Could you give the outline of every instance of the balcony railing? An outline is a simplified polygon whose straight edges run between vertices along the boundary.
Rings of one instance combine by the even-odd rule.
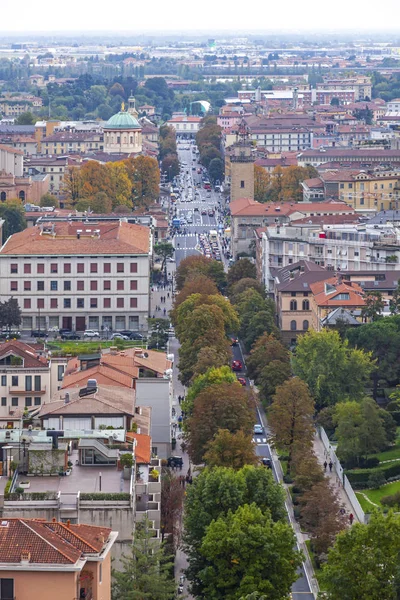
[[[41,386],[41,390],[28,390],[21,388],[17,386],[9,386],[9,394],[11,394],[17,396],[27,396],[44,395],[46,392],[46,386]]]

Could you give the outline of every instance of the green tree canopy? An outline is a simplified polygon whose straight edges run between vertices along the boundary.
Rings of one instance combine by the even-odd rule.
[[[315,400],[317,410],[321,410],[324,406],[335,404],[344,399],[361,399],[365,393],[365,387],[373,370],[374,365],[370,354],[362,350],[350,348],[347,340],[342,341],[338,332],[326,329],[320,332],[310,331],[298,338],[296,354],[293,360],[294,373],[307,383]]]
[[[5,222],[3,226],[3,244],[7,239],[8,237],[25,229],[27,227],[24,208],[19,200],[10,200],[0,204],[0,218],[4,219]]]
[[[323,566],[322,579],[327,599],[332,600],[393,600],[398,597],[399,577],[400,531],[400,516],[390,512],[386,517],[381,511],[372,514],[368,525],[357,523],[347,530],[339,534],[334,545],[329,551],[327,563]]]
[[[297,578],[296,568],[301,565],[301,553],[294,549],[295,536],[290,525],[282,521],[274,522],[268,512],[264,513],[254,504],[245,504],[233,512],[219,518],[211,523],[202,542],[200,550],[206,561],[206,566],[198,575],[204,589],[204,597],[213,600],[239,600],[241,596],[257,591],[264,593],[272,600],[280,600],[288,595],[292,585]]]
[[[228,286],[232,286],[244,278],[256,279],[256,265],[247,258],[242,258],[238,260],[229,268],[227,278]]]
[[[163,545],[153,539],[153,533],[149,521],[145,520],[136,524],[134,538],[127,554],[121,558],[122,566],[118,569],[113,569],[112,600],[155,600],[173,600],[175,596],[176,585],[171,573],[173,566],[173,557],[167,556]]]
[[[236,377],[229,366],[223,366],[218,368],[212,367],[207,370],[206,373],[199,375],[194,379],[189,389],[186,397],[182,406],[186,413],[189,415],[192,411],[195,398],[207,387],[213,385],[217,385],[223,383],[233,383],[236,381]]]

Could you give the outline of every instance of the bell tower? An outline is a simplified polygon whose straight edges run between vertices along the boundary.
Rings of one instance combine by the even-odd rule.
[[[136,101],[131,91],[131,94],[128,100],[128,113],[132,115],[135,119],[136,118],[138,117],[138,113],[136,109]]]
[[[244,119],[242,119],[235,142],[233,146],[233,151],[230,158],[231,162],[231,202],[239,198],[247,198],[254,199],[254,159],[252,153],[252,147],[248,129]]]

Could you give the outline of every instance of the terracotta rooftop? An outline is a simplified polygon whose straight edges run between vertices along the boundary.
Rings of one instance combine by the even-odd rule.
[[[130,368],[131,374],[122,372],[121,369],[114,369],[104,364],[100,364],[91,368],[68,373],[64,377],[62,387],[64,390],[73,387],[84,387],[88,379],[96,379],[99,385],[132,388],[134,387],[134,378],[138,377],[138,368]]]
[[[150,435],[139,433],[134,433],[130,432],[126,434],[126,440],[129,441],[136,440],[135,453],[135,459],[138,464],[150,464],[151,460],[151,439]]]
[[[86,554],[97,554],[101,552],[111,533],[111,529],[106,527],[98,527],[90,525],[74,525],[35,519],[11,518],[13,519],[2,519],[0,527],[0,563],[21,564],[22,555],[27,559],[30,565],[41,564],[73,565]]]
[[[365,304],[363,297],[363,290],[357,283],[345,281],[338,277],[332,277],[332,278],[317,282],[310,285],[311,290],[314,296],[314,300],[318,306],[330,306],[335,307],[339,306],[356,307],[364,306]],[[337,297],[342,294],[349,294],[349,299],[341,299]]]
[[[231,216],[276,216],[280,214],[288,216],[298,212],[306,214],[310,213],[315,214],[321,214],[325,213],[329,214],[338,213],[354,213],[354,209],[343,202],[321,202],[307,203],[303,202],[295,203],[288,202],[264,204],[248,198],[240,198],[230,203]]]
[[[150,232],[148,228],[140,225],[123,222],[99,223],[95,225],[76,222],[70,223],[64,221],[53,224],[55,235],[48,233],[43,233],[41,226],[35,226],[13,235],[8,239],[1,250],[1,254],[16,255],[83,255],[87,254],[94,255],[127,254],[131,255],[148,253],[150,244]],[[95,234],[95,230],[100,230],[99,234]],[[81,231],[79,240],[78,235],[79,229]],[[52,226],[48,225],[48,229]]]
[[[94,415],[99,414],[106,415],[134,415],[135,393],[133,389],[126,389],[118,387],[98,385],[97,391],[92,395],[79,398],[79,391],[80,387],[74,387],[58,391],[52,401],[43,404],[38,414],[38,418],[43,418],[49,415]],[[69,402],[64,401],[68,390],[70,398]]]
[[[4,342],[0,346],[0,360],[7,356],[17,356],[22,359],[24,368],[44,368],[48,366],[48,360],[44,357],[39,355],[34,347],[18,340],[12,340]]]

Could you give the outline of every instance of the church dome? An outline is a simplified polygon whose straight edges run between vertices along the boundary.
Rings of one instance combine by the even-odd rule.
[[[117,129],[121,130],[138,129],[142,129],[137,119],[127,112],[121,110],[120,112],[112,116],[107,122],[104,127],[104,129],[110,129],[114,130]]]

